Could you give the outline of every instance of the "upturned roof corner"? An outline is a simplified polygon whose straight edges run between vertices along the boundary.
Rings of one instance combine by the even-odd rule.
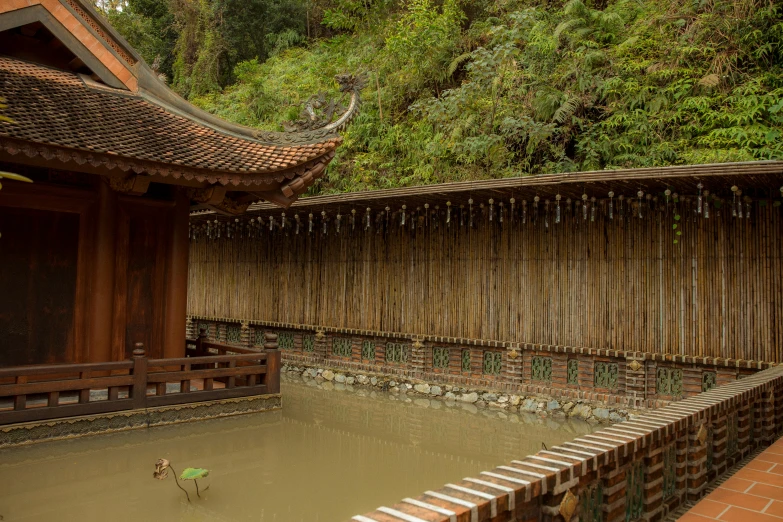
[[[131,175],[149,176],[147,181],[205,189],[215,186],[225,187],[226,194],[218,206],[194,200],[195,208],[211,208],[220,212],[237,213],[259,198],[287,208],[323,174],[342,140],[338,133],[359,113],[364,76],[337,75],[340,92],[350,97],[347,108],[334,118],[337,109],[325,116],[316,116],[316,97],[311,98],[307,108],[313,116],[307,125],[298,125],[281,132],[263,131],[225,121],[194,106],[174,92],[86,0],[33,0],[0,4],[0,33],[7,32],[13,41],[56,40],[62,50],[59,62],[43,54],[40,60],[30,58],[30,50],[21,43],[4,50],[0,62],[0,78],[9,107],[7,112],[15,124],[0,124],[0,158],[41,166],[54,161],[71,170],[115,178],[119,187]]]

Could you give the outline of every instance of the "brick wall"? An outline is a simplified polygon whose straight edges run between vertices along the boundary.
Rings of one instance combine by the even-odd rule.
[[[493,388],[509,392],[538,393],[564,398],[589,400],[635,408],[654,408],[751,375],[770,366],[766,363],[704,357],[677,356],[587,348],[426,336],[233,319],[190,316],[187,322],[187,336],[193,338],[204,328],[209,338],[223,343],[261,348],[265,331],[277,333],[284,363],[327,367],[349,371],[401,376],[437,383]]]
[[[627,421],[496,468],[425,493],[353,518],[356,522],[389,522],[403,520],[411,522],[474,522],[547,521],[612,522],[639,520],[659,521],[685,503],[703,497],[708,484],[758,448],[767,446],[783,435],[783,367],[775,367],[645,414],[643,418]]]

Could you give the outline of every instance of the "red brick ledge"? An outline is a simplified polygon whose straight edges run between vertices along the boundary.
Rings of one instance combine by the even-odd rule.
[[[647,414],[644,418],[621,423],[480,474],[480,478],[469,478],[388,507],[383,506],[370,513],[353,517],[356,522],[392,522],[402,520],[410,522],[500,522],[522,520],[570,520],[580,507],[580,497],[598,484],[602,489],[601,518],[609,522],[627,520],[626,503],[633,504],[630,519],[659,520],[687,501],[703,497],[707,485],[755,448],[769,445],[783,433],[783,368],[775,367]],[[673,460],[667,463],[663,452],[668,451]],[[640,479],[642,483],[631,486],[632,481]]]
[[[714,357],[689,356],[678,354],[665,354],[614,350],[602,348],[578,347],[495,340],[461,338],[399,332],[389,332],[304,324],[198,315],[187,315],[188,319],[266,327],[276,329],[318,331],[348,335],[353,335],[379,337],[436,343],[445,343],[492,348],[517,349],[527,349],[555,353],[561,353],[623,358],[641,361],[663,361],[716,366],[720,367],[762,370],[776,366],[775,362],[770,362]]]

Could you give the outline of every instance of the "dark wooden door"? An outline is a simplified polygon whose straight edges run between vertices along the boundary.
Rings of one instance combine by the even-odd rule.
[[[115,285],[115,352],[112,357],[116,360],[130,358],[135,344],[139,342],[144,344],[148,357],[163,357],[167,266],[171,227],[171,211],[173,204],[150,202],[142,200],[123,200],[120,206],[117,239],[117,263]]]
[[[74,339],[80,221],[80,214],[23,208],[0,207],[0,366],[6,366],[73,361],[74,356]]]

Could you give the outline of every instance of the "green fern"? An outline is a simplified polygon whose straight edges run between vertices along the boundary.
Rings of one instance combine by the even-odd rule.
[[[224,118],[263,129],[281,130],[281,122],[296,118],[304,99],[331,86],[334,74],[362,69],[378,71],[379,84],[367,93],[362,113],[344,133],[344,143],[323,179],[311,189],[311,194],[557,171],[649,166],[783,157],[783,9],[779,3],[756,0],[685,2],[673,0],[609,0],[601,10],[592,2],[543,3],[526,0],[511,2],[472,2],[409,0],[403,3],[384,0],[311,2],[311,13],[320,13],[315,24],[326,24],[329,36],[298,41],[295,34],[276,30],[264,41],[276,51],[238,64],[228,75],[237,81],[224,88],[226,56],[218,27],[205,9],[223,5],[214,0],[183,3],[177,19],[189,21],[179,34],[175,65],[175,84],[195,103]],[[151,25],[140,21],[133,30]]]

